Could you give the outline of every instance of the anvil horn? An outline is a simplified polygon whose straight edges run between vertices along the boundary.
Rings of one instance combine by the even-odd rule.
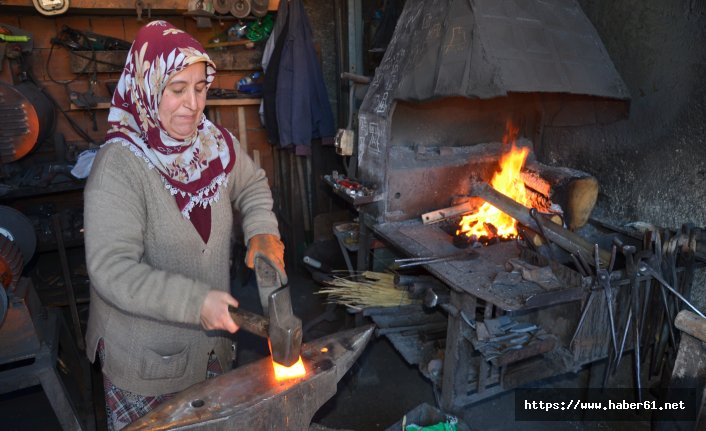
[[[192,386],[177,394],[125,429],[130,430],[229,430],[235,429],[262,430],[289,430],[298,431],[308,429],[313,416],[320,407],[336,393],[338,381],[343,377],[360,355],[371,338],[374,326],[369,325],[332,334],[302,345],[302,357],[306,370],[306,376],[280,381],[275,379],[271,358],[267,357]]]

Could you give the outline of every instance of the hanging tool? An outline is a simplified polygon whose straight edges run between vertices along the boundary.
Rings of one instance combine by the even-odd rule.
[[[600,257],[598,245],[596,244],[594,250],[594,264],[596,271],[593,284],[580,318],[569,345],[572,346],[585,321],[588,311],[593,303],[595,291],[603,289],[606,300],[606,304],[608,308],[612,343],[615,353],[618,350],[613,309],[613,294],[611,284],[610,285],[617,247],[611,248],[611,255],[608,260],[609,264],[608,269],[601,269],[600,264]],[[585,262],[581,263],[583,259],[581,253],[571,254],[575,264],[579,268],[582,275],[588,276],[591,267]]]
[[[596,243],[595,248],[595,259],[596,277],[599,284],[603,289],[608,309],[611,339],[613,346],[613,351],[617,352],[618,348],[613,308],[613,297],[610,278],[611,278],[612,267],[608,267],[608,270],[601,268],[600,263],[599,247]],[[611,256],[610,262],[615,262],[615,257]]]
[[[638,401],[642,401],[641,373],[640,346],[640,312],[639,295],[638,264],[636,254],[636,248],[633,246],[623,245],[622,251],[626,259],[626,273],[630,280],[630,288],[632,324],[634,335],[634,370]]]
[[[338,381],[344,376],[361,354],[372,337],[374,326],[368,325],[324,337],[302,345],[302,357],[306,372],[305,376],[279,381],[275,379],[271,362],[268,357],[255,361],[214,378],[194,385],[175,395],[129,426],[124,430],[235,430],[263,431],[268,430],[297,431],[308,429],[313,416],[320,407],[336,393]]]
[[[650,265],[646,262],[640,262],[638,269],[640,273],[649,275],[656,279],[659,283],[675,295],[679,299],[690,308],[698,315],[706,320],[706,316],[692,304],[682,295],[676,290],[668,283],[664,279],[659,272],[658,272]]]
[[[579,321],[569,344],[569,347],[573,346],[573,344],[585,321],[588,312],[594,300],[594,293],[597,289],[597,285],[595,283],[592,287],[588,297],[582,311]]]

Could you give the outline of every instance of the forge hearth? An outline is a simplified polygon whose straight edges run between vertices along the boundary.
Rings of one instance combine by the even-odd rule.
[[[561,288],[549,291],[534,283],[522,280],[498,280],[498,274],[508,274],[506,267],[509,260],[520,258],[522,254],[520,246],[514,241],[504,241],[495,244],[473,249],[479,257],[473,259],[443,262],[427,265],[428,271],[437,277],[454,290],[468,293],[497,306],[504,311],[513,311],[528,310],[564,302],[580,300],[584,295],[583,284],[585,283],[580,275],[567,266],[556,271],[564,283]],[[442,256],[457,254],[459,250],[453,243],[453,236],[437,225],[424,225],[421,221],[409,220],[410,221],[385,223],[375,226],[374,232],[405,254],[411,257]],[[555,263],[557,267],[561,264]]]
[[[508,142],[531,149],[521,178],[532,191],[535,202],[529,206],[545,210],[558,203],[570,230],[586,225],[599,189],[592,175],[565,167],[547,167],[534,157],[534,147],[541,148],[544,127],[565,127],[612,122],[627,117],[630,96],[594,28],[575,0],[538,0],[516,1],[476,0],[407,0],[386,53],[372,80],[358,115],[358,179],[376,190],[375,201],[356,206],[360,212],[360,250],[366,250],[373,233],[405,257],[445,256],[459,253],[452,236],[436,222],[450,208],[457,208],[459,215],[478,205],[480,199],[472,197],[474,184],[490,182]],[[577,369],[583,364],[607,357],[607,315],[592,310],[580,334],[571,337],[595,279],[566,259],[550,259],[526,246],[522,246],[519,241],[504,241],[473,249],[477,258],[424,265],[425,269],[448,288],[450,297],[442,382],[442,404],[448,411],[525,383]],[[473,322],[485,323],[508,316],[547,331],[543,345],[530,344],[508,356],[489,358],[477,342],[481,338]],[[559,283],[542,285],[518,275],[517,266],[530,265],[549,269]],[[592,243],[571,251],[584,260],[592,261]],[[367,253],[358,253],[358,269],[368,269]],[[610,249],[610,239],[596,238],[602,250]],[[520,222],[539,235],[532,219]],[[427,364],[415,357],[424,373]]]
[[[492,159],[502,151],[502,140],[510,123],[517,127],[517,135],[539,146],[542,142],[542,131],[545,126],[573,126],[614,121],[625,117],[629,106],[629,95],[595,30],[575,1],[548,1],[498,2],[494,0],[441,0],[433,1],[411,0],[406,2],[393,37],[370,85],[359,111],[358,144],[358,176],[364,183],[374,185],[381,198],[375,205],[366,205],[364,211],[378,222],[407,220],[446,206],[450,195],[466,193],[471,174],[488,181],[495,166]]]

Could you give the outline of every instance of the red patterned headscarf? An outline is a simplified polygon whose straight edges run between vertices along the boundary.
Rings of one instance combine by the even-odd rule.
[[[193,64],[201,62],[206,63],[207,87],[213,82],[216,70],[214,64],[200,43],[190,35],[164,21],[153,21],[140,29],[130,49],[124,69],[114,93],[108,119],[109,127],[105,143],[119,142],[127,146],[150,166],[158,170],[166,188],[175,198],[180,211],[185,218],[190,219],[206,243],[210,232],[210,205],[219,199],[219,187],[226,183],[235,161],[232,135],[224,128],[211,122],[203,115],[194,135],[184,140],[171,138],[160,123],[158,109],[163,91],[172,76]]]

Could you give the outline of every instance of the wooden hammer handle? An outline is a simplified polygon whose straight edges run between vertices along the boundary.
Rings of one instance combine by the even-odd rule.
[[[232,318],[237,325],[242,329],[246,331],[265,338],[269,336],[268,332],[269,326],[268,320],[264,317],[246,310],[229,306],[229,311]]]

